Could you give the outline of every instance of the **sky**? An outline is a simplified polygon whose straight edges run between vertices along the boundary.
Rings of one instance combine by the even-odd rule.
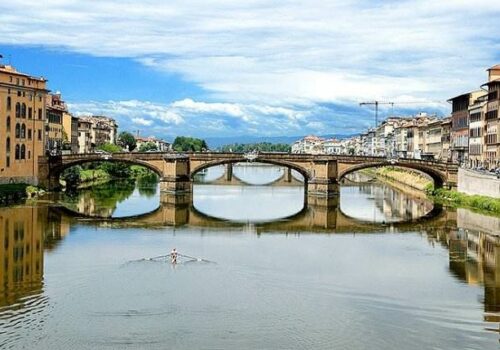
[[[201,137],[286,136],[313,134],[356,134],[374,125],[374,111],[372,106],[359,106],[360,102],[377,100],[395,103],[394,108],[383,104],[379,118],[425,112],[445,116],[450,112],[449,98],[479,88],[487,79],[486,69],[500,62],[500,9],[496,0],[399,1],[333,0],[284,1],[258,0],[168,0],[99,0],[24,0],[0,2],[0,51],[3,63],[11,63],[20,71],[47,78],[51,91],[60,91],[74,115],[103,114],[116,118],[121,130],[139,131],[142,136],[172,137],[178,135]]]

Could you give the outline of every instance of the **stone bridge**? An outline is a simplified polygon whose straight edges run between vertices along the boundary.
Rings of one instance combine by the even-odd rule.
[[[59,177],[63,171],[72,166],[96,161],[123,162],[145,166],[158,174],[161,182],[160,187],[162,191],[176,193],[191,192],[194,175],[206,168],[221,165],[248,162],[250,157],[242,153],[220,153],[216,152],[188,153],[182,154],[176,153],[149,152],[145,153],[136,152],[132,153],[94,154],[81,154],[44,157],[39,157],[39,185],[49,190],[56,190],[60,188]],[[275,165],[289,168],[299,172],[304,178],[304,184],[308,194],[325,195],[337,195],[340,181],[348,174],[366,168],[386,166],[395,166],[417,170],[429,175],[434,181],[436,187],[457,187],[458,169],[457,164],[410,159],[389,160],[382,157],[297,154],[275,152],[277,153],[260,153],[252,157],[251,161]]]

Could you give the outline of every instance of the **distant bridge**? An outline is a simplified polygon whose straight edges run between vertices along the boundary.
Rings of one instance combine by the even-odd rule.
[[[215,166],[249,161],[248,156],[242,153],[220,153],[214,152],[190,153],[134,152],[132,153],[95,154],[79,154],[48,157],[39,157],[39,184],[49,190],[56,190],[60,188],[59,177],[64,170],[72,166],[96,161],[123,162],[145,166],[158,174],[160,178],[160,187],[162,191],[176,193],[191,192],[193,179],[195,175],[204,169]],[[436,187],[456,187],[457,181],[458,166],[455,164],[413,159],[405,159],[391,160],[381,157],[335,155],[322,155],[279,153],[260,153],[252,157],[252,161],[280,166],[295,170],[303,176],[305,188],[309,194],[326,195],[337,195],[340,181],[348,174],[367,168],[387,166],[396,166],[420,171],[430,176],[433,180]]]

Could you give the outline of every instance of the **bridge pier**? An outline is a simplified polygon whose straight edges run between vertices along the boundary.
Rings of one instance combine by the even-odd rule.
[[[340,192],[339,187],[337,180],[337,161],[320,160],[318,161],[314,161],[311,167],[311,176],[307,183],[307,191],[309,195],[325,196],[327,197],[334,196],[338,196]]]
[[[183,156],[164,157],[164,164],[163,175],[160,180],[160,188],[161,192],[172,193],[188,193],[192,192],[192,181],[190,177],[190,170],[189,157]]]
[[[285,168],[284,179],[285,182],[291,182],[292,180],[292,169],[290,168]]]
[[[227,163],[229,164],[226,164],[225,178],[228,182],[232,181],[233,173],[233,164],[231,163]]]

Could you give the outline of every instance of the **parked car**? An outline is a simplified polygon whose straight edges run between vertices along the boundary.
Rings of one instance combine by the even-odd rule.
[[[93,152],[96,154],[107,154],[105,155],[109,154],[109,153],[103,150],[98,149]]]

